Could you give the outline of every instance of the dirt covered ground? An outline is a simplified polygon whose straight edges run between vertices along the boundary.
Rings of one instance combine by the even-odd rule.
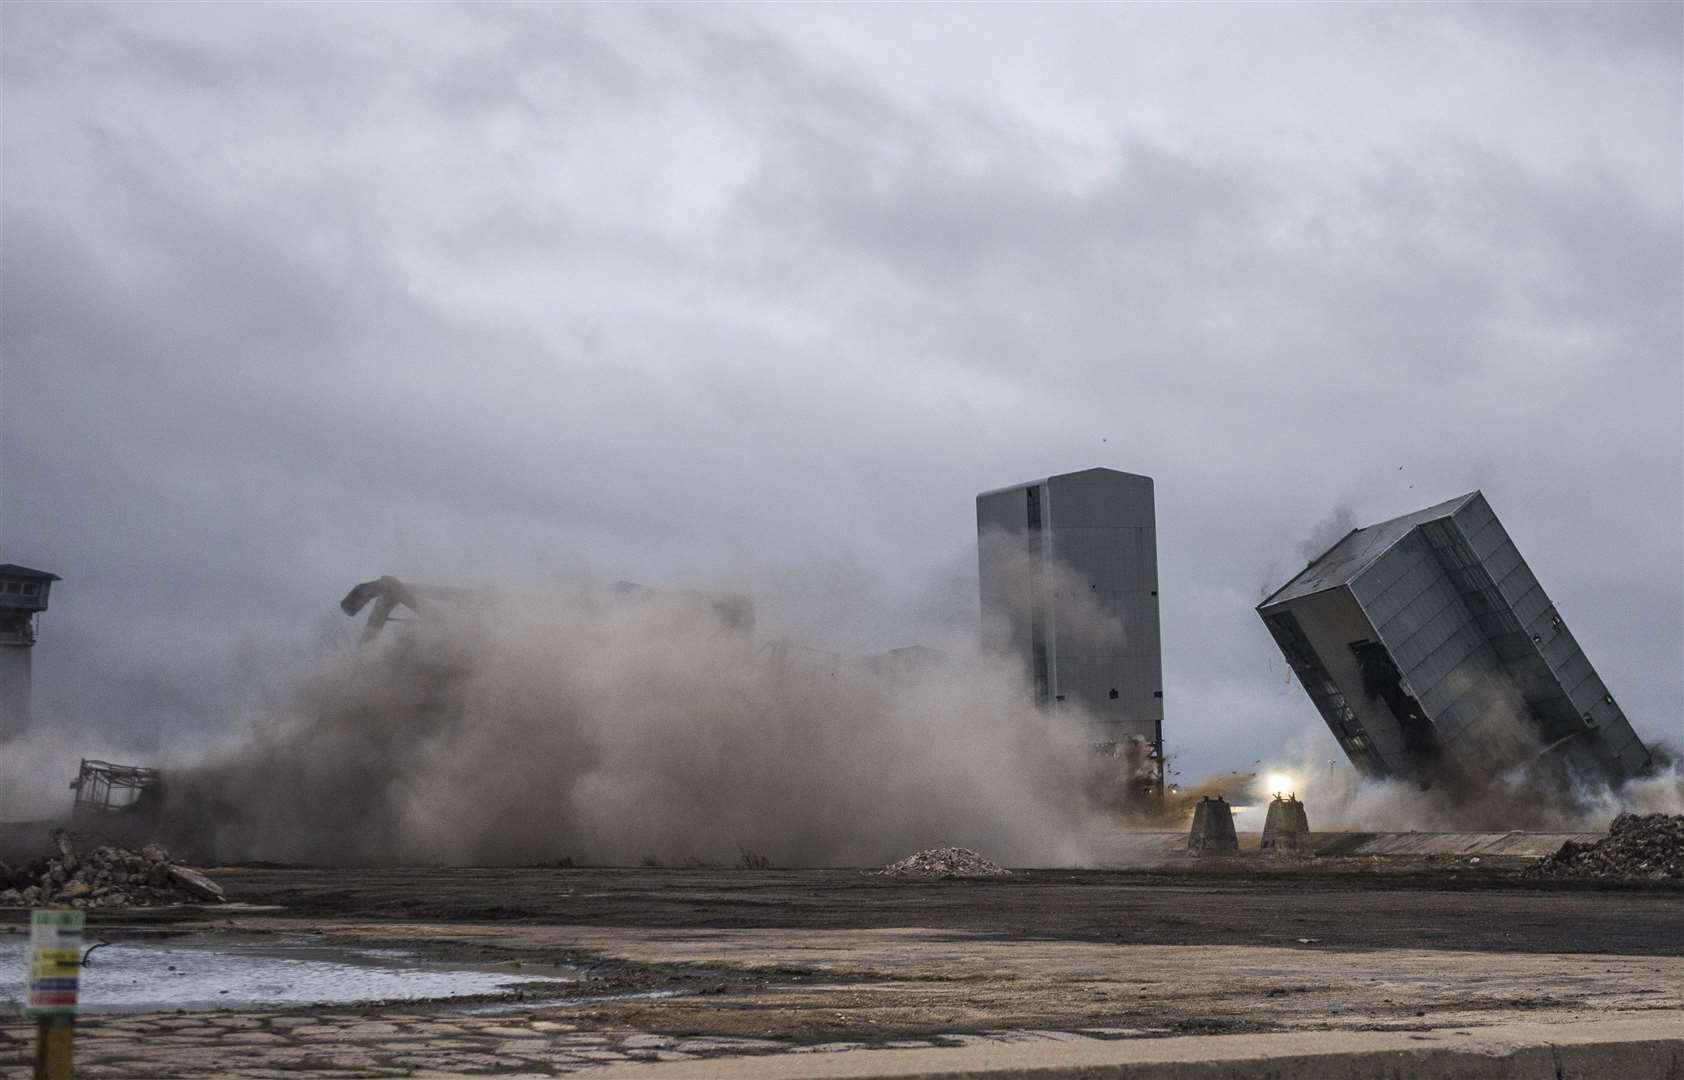
[[[860,870],[625,869],[621,870],[440,868],[391,870],[235,869],[215,873],[230,895],[248,903],[282,905],[291,917],[444,922],[488,922],[652,929],[769,929],[852,930],[920,927],[1010,938],[1042,938],[1157,945],[1290,945],[1312,936],[1323,949],[1423,948],[1515,952],[1616,952],[1637,955],[1684,955],[1684,885],[1528,881],[1512,869],[1412,861],[1352,868],[1332,860],[1292,863],[1255,859],[1189,861],[1185,867],[1144,871],[1019,871],[996,881],[899,882]]]
[[[87,1018],[83,1076],[345,1076],[562,1074],[606,1063],[1042,1039],[1132,1039],[1280,1031],[1470,1031],[1523,1018],[1553,1022],[1684,1014],[1684,890],[1671,886],[1628,888],[1522,880],[1512,868],[1395,864],[1381,871],[1240,859],[1144,872],[1025,871],[992,881],[895,882],[859,871],[500,869],[352,870],[241,868],[214,872],[239,907],[91,915],[106,936],[177,933],[318,934],[331,944],[400,946],[432,956],[506,965],[570,964],[585,974],[563,994],[532,1002],[508,997],[484,1015],[461,1003]],[[0,1025],[0,1066],[24,1063],[28,1028],[17,1018]]]

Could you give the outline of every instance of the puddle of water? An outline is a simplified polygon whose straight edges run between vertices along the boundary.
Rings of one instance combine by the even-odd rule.
[[[228,1008],[286,1007],[309,1004],[345,1004],[389,1000],[427,1000],[512,992],[517,988],[542,995],[546,989],[559,990],[577,974],[567,969],[539,964],[514,968],[428,961],[402,949],[330,946],[313,937],[252,938],[187,936],[154,942],[116,942],[95,951],[81,975],[80,1005],[86,1011],[107,1013]],[[20,1010],[26,985],[27,941],[0,941],[0,1012]]]

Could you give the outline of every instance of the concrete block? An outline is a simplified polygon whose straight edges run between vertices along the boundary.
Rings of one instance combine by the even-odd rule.
[[[1263,850],[1292,851],[1303,851],[1309,848],[1309,828],[1303,803],[1293,795],[1284,796],[1276,794],[1269,805],[1260,845]]]
[[[1188,850],[1195,852],[1230,852],[1239,850],[1231,807],[1221,796],[1213,797],[1205,796],[1197,806],[1189,839]]]

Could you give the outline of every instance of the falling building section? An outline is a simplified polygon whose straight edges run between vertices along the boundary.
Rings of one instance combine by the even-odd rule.
[[[993,651],[1022,658],[1038,702],[1045,707],[1078,706],[1093,721],[1092,742],[1134,763],[1145,792],[1161,797],[1163,711],[1153,482],[1149,477],[1099,467],[978,494],[979,576],[985,640]]]
[[[1258,607],[1259,614],[1350,760],[1369,776],[1480,782],[1509,767],[1538,764],[1566,779],[1618,782],[1646,768],[1651,758],[1480,492],[1349,533]]]

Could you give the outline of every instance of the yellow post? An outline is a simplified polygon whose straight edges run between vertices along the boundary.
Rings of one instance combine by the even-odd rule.
[[[69,1015],[56,1016],[41,1016],[38,1021],[38,1037],[34,1073],[34,1080],[73,1080],[73,1017]]]
[[[77,1004],[84,914],[78,910],[36,910],[32,914],[29,994],[25,1011],[38,1019],[38,1036],[34,1074],[35,1080],[72,1080],[74,1016]]]

